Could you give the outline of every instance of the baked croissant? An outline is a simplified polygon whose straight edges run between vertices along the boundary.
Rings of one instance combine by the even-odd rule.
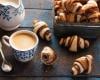
[[[81,4],[80,0],[62,0],[62,5],[66,10],[76,14],[79,14],[80,10],[81,9],[83,5]]]
[[[58,22],[62,22],[60,21],[65,22],[66,22],[66,17],[65,13],[62,12],[61,14],[60,12],[58,16],[55,16],[55,20]]]
[[[46,40],[49,41],[51,40],[52,34],[50,30],[50,28],[49,28],[47,23],[43,21],[34,20],[33,23],[34,28],[33,31],[41,37],[41,38]]]
[[[92,55],[88,55],[81,57],[75,60],[74,64],[73,62],[72,71],[73,75],[77,75],[83,73],[89,74],[91,72],[92,68],[93,59]]]
[[[53,49],[47,46],[45,46],[41,52],[41,61],[46,65],[50,65],[54,63],[57,58],[57,55]]]
[[[55,9],[55,20],[58,22],[63,22],[61,21],[66,22],[66,15],[63,8],[62,9],[62,5],[61,2],[62,4],[61,0],[55,0],[55,7],[54,5]]]
[[[95,23],[100,22],[100,17],[99,19],[100,15],[100,14],[97,2],[94,0],[90,0],[86,3],[88,4],[83,5],[81,9],[81,14],[85,14],[86,15],[89,22],[97,22]]]
[[[55,0],[54,4],[55,6],[54,5],[55,9],[55,10],[61,8],[61,0]]]
[[[89,41],[82,38],[76,35],[74,36],[70,36],[66,38],[61,38],[59,42],[60,45],[63,45],[69,49],[69,51],[76,52],[79,50],[77,49],[83,49],[88,48],[90,43],[89,42]]]
[[[86,4],[82,6],[81,11],[81,13],[89,12],[93,13],[91,12],[99,11],[98,5],[96,1],[94,0],[88,0]]]

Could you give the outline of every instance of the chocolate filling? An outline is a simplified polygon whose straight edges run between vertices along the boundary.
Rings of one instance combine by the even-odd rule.
[[[46,36],[47,35],[51,34],[51,32],[52,31],[48,30],[44,33],[44,37],[47,41]],[[51,39],[51,36],[48,38]]]
[[[73,65],[74,67],[78,72],[79,73],[80,73],[80,69],[78,65],[74,64],[76,65]]]
[[[85,70],[85,68],[80,61],[77,60],[76,63],[77,61],[80,65],[81,63],[81,65],[84,70],[83,73]]]
[[[48,28],[47,27],[45,24],[44,26],[42,26],[38,29],[37,34],[40,35],[40,33],[44,28]]]
[[[53,54],[55,55],[51,55],[54,57],[52,57],[52,61],[50,63],[48,59],[47,64],[51,64],[56,60],[57,56],[54,52]]]
[[[87,42],[86,44],[84,40],[85,49],[86,48],[88,48]]]
[[[89,62],[87,58],[89,57],[86,57],[86,61],[88,65],[87,64],[87,68],[86,72],[88,72],[90,62],[89,64]]]
[[[77,40],[77,49],[80,49],[80,37],[78,37]]]
[[[83,6],[79,6],[76,10],[76,12],[79,12],[82,7]]]
[[[68,42],[68,48],[70,48],[75,37],[76,36],[72,36]]]
[[[77,15],[75,15],[74,18],[74,22],[77,22]]]
[[[84,49],[86,47],[85,44],[85,40],[83,38]]]
[[[49,57],[49,55],[48,54],[44,54],[42,58],[43,58],[44,61],[48,61]]]

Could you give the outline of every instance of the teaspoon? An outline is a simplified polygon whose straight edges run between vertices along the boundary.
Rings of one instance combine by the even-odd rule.
[[[3,61],[1,67],[2,71],[6,72],[10,72],[12,69],[12,65],[11,64],[6,61],[8,60],[6,60],[2,50],[2,45],[0,41],[0,51]]]

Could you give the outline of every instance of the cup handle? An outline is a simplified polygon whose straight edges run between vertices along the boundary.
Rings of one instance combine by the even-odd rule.
[[[9,38],[9,37],[5,35],[5,36],[2,37],[2,40],[3,44],[7,46],[8,47],[10,47]]]

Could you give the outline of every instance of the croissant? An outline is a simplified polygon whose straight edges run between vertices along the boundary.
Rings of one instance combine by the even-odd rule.
[[[82,7],[83,6],[80,2],[80,0],[62,0],[62,5],[66,10],[76,14],[79,14],[80,10]]]
[[[83,5],[81,9],[81,14],[85,14],[86,15],[89,22],[100,22],[100,17],[99,19],[100,15],[100,14],[97,2],[94,0],[90,0],[86,3],[88,4]]]
[[[54,63],[57,58],[57,55],[53,49],[47,46],[45,46],[41,52],[41,61],[46,65],[50,65]]]
[[[62,4],[61,0],[55,0],[55,7],[54,5],[55,9],[55,20],[58,22],[62,22],[60,21],[65,22],[66,20],[66,15],[63,8],[62,7],[61,2]]]
[[[88,0],[88,2],[84,5],[83,5],[81,9],[81,13],[90,12],[91,13],[97,11],[99,11],[98,5],[96,1],[94,0]]]
[[[61,0],[55,0],[54,4],[55,6],[54,5],[55,9],[62,7],[61,6]]]
[[[100,12],[95,12],[97,13],[94,13],[88,17],[89,22],[96,22],[96,23],[100,22]]]
[[[41,38],[46,40],[49,41],[51,40],[52,34],[50,30],[50,28],[49,28],[47,23],[43,21],[34,20],[33,22],[34,30],[33,31],[41,37]]]
[[[89,41],[82,38],[76,35],[74,36],[70,36],[66,38],[61,38],[59,42],[60,45],[63,45],[69,49],[69,51],[76,52],[80,49],[83,49],[88,48],[90,43],[89,42]]]
[[[66,22],[66,17],[65,13],[62,12],[61,14],[60,12],[58,16],[55,16],[55,20],[58,22],[63,21],[61,22]]]
[[[92,55],[88,55],[81,57],[75,60],[74,64],[73,62],[72,71],[73,75],[77,75],[83,73],[89,74],[92,70],[92,67],[93,59]]]

